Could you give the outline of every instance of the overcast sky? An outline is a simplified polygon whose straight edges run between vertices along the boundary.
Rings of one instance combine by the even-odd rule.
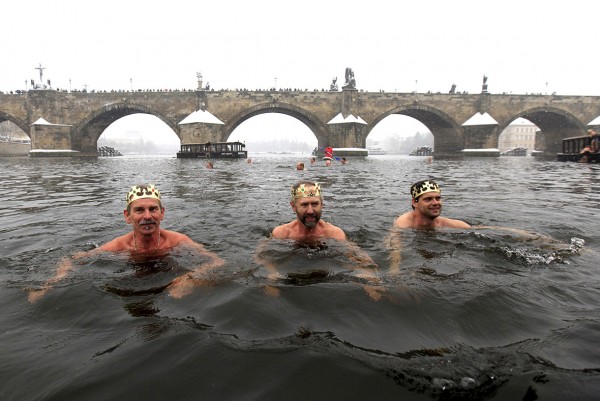
[[[483,74],[488,76],[488,88],[491,93],[555,93],[565,95],[600,95],[600,87],[597,42],[599,36],[598,3],[578,0],[563,2],[520,0],[487,1],[443,0],[415,1],[367,1],[307,0],[300,2],[264,1],[110,0],[95,2],[68,0],[21,0],[3,2],[0,30],[2,58],[0,66],[0,91],[22,89],[32,79],[39,81],[38,65],[45,67],[43,80],[50,79],[54,88],[110,90],[115,89],[196,89],[198,71],[213,89],[272,88],[327,89],[335,76],[343,86],[345,67],[353,68],[358,89],[406,92],[447,92],[454,83],[458,92],[480,93]]]

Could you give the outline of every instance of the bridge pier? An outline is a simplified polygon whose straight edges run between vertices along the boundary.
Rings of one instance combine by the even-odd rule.
[[[463,156],[490,156],[497,157],[501,154],[498,149],[498,124],[489,114],[478,113],[462,125],[464,141]]]
[[[29,132],[31,140],[31,149],[29,153],[30,157],[47,157],[52,156],[56,157],[73,156],[80,156],[79,152],[72,150],[71,133],[72,125],[54,124],[49,123],[43,119],[39,119],[30,126]]]
[[[351,122],[346,123],[330,124],[329,128],[330,132],[329,139],[329,143],[318,145],[323,147],[328,146],[339,148],[366,148],[367,127],[365,123]]]

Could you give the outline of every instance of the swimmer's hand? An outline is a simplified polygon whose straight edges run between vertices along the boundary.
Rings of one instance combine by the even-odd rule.
[[[43,297],[45,296],[45,295],[51,287],[47,285],[46,285],[40,289],[28,289],[28,299],[29,303],[33,304]]]
[[[29,289],[28,300],[32,304],[36,302],[40,299],[52,288],[51,285],[63,279],[67,275],[69,271],[73,270],[73,263],[71,259],[64,259],[59,265],[56,271],[55,276],[50,279],[39,289]],[[86,253],[81,253],[74,256],[76,258],[82,257]]]
[[[279,289],[275,287],[270,285],[266,285],[264,288],[263,286],[263,290],[267,296],[274,298],[275,298],[279,297],[280,293],[280,291]]]
[[[173,281],[167,288],[169,295],[174,298],[178,299],[190,294],[194,289],[197,285],[194,279],[189,275],[184,275],[173,280]]]
[[[364,289],[366,293],[372,300],[376,302],[381,300],[383,296],[386,291],[385,288],[378,286],[364,285]]]

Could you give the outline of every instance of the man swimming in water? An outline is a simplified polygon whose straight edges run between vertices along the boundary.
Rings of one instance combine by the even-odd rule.
[[[55,276],[46,282],[42,289],[30,292],[28,299],[32,303],[43,297],[50,288],[52,284],[64,278],[73,267],[73,259],[78,259],[102,252],[128,252],[132,257],[139,258],[164,255],[173,248],[180,246],[188,246],[193,249],[199,254],[209,259],[193,271],[173,280],[167,288],[171,296],[178,298],[190,293],[195,285],[201,285],[198,275],[207,271],[223,265],[224,261],[213,253],[206,250],[203,245],[195,242],[184,234],[160,228],[161,223],[165,215],[165,209],[162,205],[160,191],[152,184],[133,185],[126,196],[126,208],[123,212],[125,221],[132,226],[132,231],[113,240],[91,251],[77,253],[71,258],[63,260],[57,269]]]
[[[323,204],[323,199],[320,184],[310,181],[300,181],[291,187],[291,199],[290,204],[297,218],[288,223],[277,226],[271,233],[270,239],[293,240],[304,245],[322,246],[322,239],[333,239],[339,241],[343,241],[348,250],[347,257],[358,266],[360,273],[356,276],[371,281],[378,280],[375,268],[377,267],[374,261],[362,250],[356,245],[348,240],[344,231],[338,227],[321,219]],[[274,279],[282,277],[273,263],[265,258],[262,254],[268,242],[262,242],[254,256],[257,263],[265,265],[270,271],[269,278]],[[367,294],[377,301],[381,296],[381,290],[370,286],[364,286]],[[279,291],[269,285],[266,290],[269,295],[277,296]],[[323,272],[325,276],[327,272]]]
[[[545,238],[549,242],[555,241],[550,238],[530,233],[524,230],[506,227],[486,226],[472,226],[464,221],[442,217],[440,216],[442,209],[442,199],[440,186],[434,180],[426,180],[417,182],[411,186],[412,210],[401,215],[396,218],[390,233],[386,239],[386,245],[391,252],[390,257],[390,273],[393,274],[397,272],[399,268],[401,260],[402,244],[402,234],[400,229],[404,229],[408,228],[429,230],[434,229],[452,228],[463,229],[468,228],[507,231],[516,234],[521,238],[530,240],[532,239]]]
[[[442,217],[440,216],[442,209],[442,199],[441,190],[438,184],[432,180],[420,181],[412,185],[410,190],[412,197],[412,210],[401,215],[394,220],[394,227],[403,228],[417,228],[424,229],[447,228],[470,228],[471,226],[463,221]]]
[[[300,181],[292,187],[290,204],[293,210],[296,214],[296,219],[289,223],[281,225],[275,228],[271,234],[271,238],[301,240],[323,238],[331,238],[339,240],[346,240],[346,235],[342,229],[331,224],[321,220],[323,203],[320,184],[308,181]]]

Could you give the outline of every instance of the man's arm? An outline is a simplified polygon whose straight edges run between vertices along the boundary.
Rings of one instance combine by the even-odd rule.
[[[444,218],[443,219],[443,225],[441,226],[448,228],[471,228],[471,225],[463,221],[454,219]]]
[[[368,282],[365,284],[361,284],[367,295],[374,301],[379,301],[387,290],[381,286],[381,279],[379,276],[377,269],[378,266],[366,251],[365,251],[352,241],[346,241],[346,245],[348,248],[347,258],[357,264],[356,265],[353,270],[355,271],[355,276]]]
[[[403,247],[401,231],[395,227],[390,230],[388,235],[385,240],[385,246],[390,251],[389,255],[390,265],[389,274],[394,275],[398,274],[402,258],[402,251]]]
[[[29,290],[28,301],[33,304],[43,297],[52,287],[52,285],[66,277],[69,272],[74,269],[73,265],[73,261],[79,259],[90,256],[94,253],[98,252],[100,250],[96,249],[91,251],[77,253],[70,257],[62,259],[59,263],[55,272],[54,276],[46,281],[42,288]]]
[[[176,278],[172,282],[168,287],[169,295],[175,298],[180,298],[191,293],[195,287],[206,285],[212,281],[206,278],[206,274],[219,267],[224,266],[225,261],[215,254],[205,249],[203,245],[195,242],[185,235],[185,239],[180,240],[180,244],[190,247],[195,250],[198,254],[208,258],[208,260],[204,262],[192,271]]]
[[[275,281],[276,279],[280,277],[275,265],[269,258],[265,257],[264,253],[269,243],[271,238],[275,238],[273,233],[278,229],[276,228],[271,235],[270,239],[265,239],[261,241],[257,247],[253,257],[254,261],[258,264],[265,267],[268,271],[268,280],[271,282]],[[279,289],[271,285],[266,285],[264,288],[264,292],[269,296],[274,297],[278,297],[280,293]]]

